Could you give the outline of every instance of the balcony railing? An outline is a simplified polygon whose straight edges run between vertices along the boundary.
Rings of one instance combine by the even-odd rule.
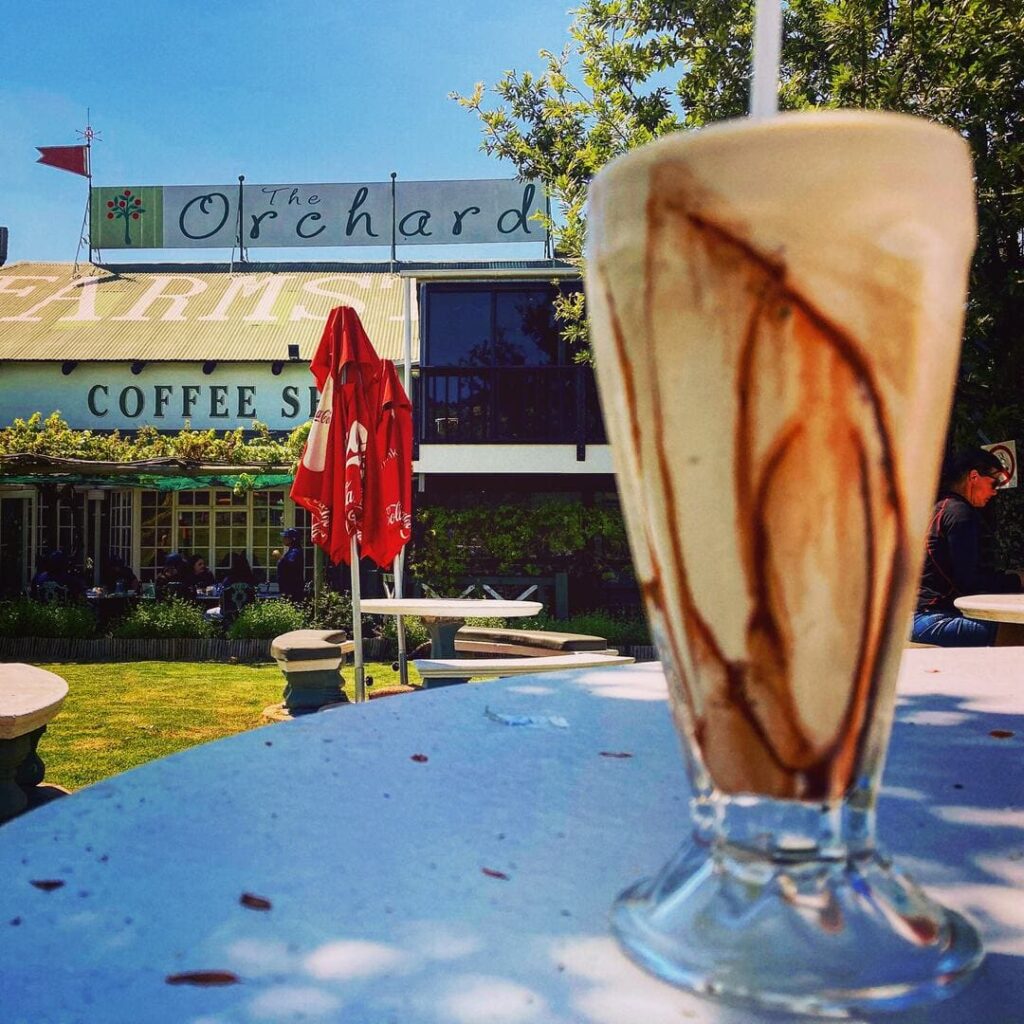
[[[420,443],[507,444],[575,444],[579,450],[589,444],[607,444],[592,368],[586,365],[569,366],[468,368],[464,367],[433,366],[421,367],[416,389],[417,438]]]

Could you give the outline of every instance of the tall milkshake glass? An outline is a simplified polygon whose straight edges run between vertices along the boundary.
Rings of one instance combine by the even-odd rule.
[[[836,111],[789,114],[761,122],[735,121],[666,138],[614,161],[591,186],[586,287],[600,391],[634,558],[692,785],[692,837],[658,875],[625,891],[613,910],[613,927],[628,953],[660,976],[692,990],[765,1007],[834,1016],[875,1008],[898,1008],[951,993],[982,960],[980,939],[968,921],[932,901],[879,851],[873,836],[876,794],[892,723],[898,664],[908,629],[955,379],[975,226],[971,162],[966,144],[952,131],[903,115]]]

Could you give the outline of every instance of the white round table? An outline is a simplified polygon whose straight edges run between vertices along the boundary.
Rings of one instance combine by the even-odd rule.
[[[427,598],[387,598],[362,600],[361,607],[362,613],[418,617],[422,619],[430,637],[432,659],[450,659],[456,656],[455,640],[458,631],[469,617],[526,617],[538,614],[544,606],[539,602],[519,600]],[[466,683],[463,677],[436,677],[424,682],[424,686],[431,688]]]
[[[0,827],[0,937],[3,953],[2,1024],[284,1024],[765,1024],[766,1017],[703,1000],[657,980],[626,959],[608,929],[608,907],[622,887],[659,867],[688,832],[688,789],[659,666],[654,664],[503,680],[348,706],[201,746],[106,780]],[[904,657],[895,729],[879,804],[879,838],[928,890],[979,923],[989,955],[977,978],[956,999],[922,1010],[878,1016],[878,1024],[955,1024],[1019,1020],[1024,932],[1024,900],[1020,899],[1024,806],[1019,772],[1024,726],[1023,651],[991,648],[911,650]]]
[[[1024,592],[1014,594],[983,594],[960,597],[954,601],[955,606],[966,616],[973,619],[1011,623],[1024,623]]]

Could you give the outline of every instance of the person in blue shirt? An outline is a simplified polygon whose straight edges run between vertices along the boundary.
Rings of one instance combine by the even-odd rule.
[[[1024,589],[1024,576],[1019,572],[992,571],[983,566],[981,510],[993,499],[1003,478],[1004,470],[997,457],[987,450],[977,448],[955,453],[944,466],[939,497],[934,507],[927,537],[926,555],[913,622],[911,641],[947,647],[990,646],[997,642],[998,623],[967,618],[953,604],[958,597],[981,593],[1016,593]]]
[[[277,576],[280,595],[296,604],[303,602],[305,595],[304,558],[301,542],[301,531],[295,528],[289,528],[282,531],[282,537],[287,545],[287,549],[277,563]]]

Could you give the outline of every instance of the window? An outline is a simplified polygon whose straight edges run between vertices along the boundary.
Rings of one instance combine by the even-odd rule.
[[[258,582],[263,583],[276,583],[277,575],[276,564],[284,548],[281,532],[284,526],[285,494],[283,490],[266,490],[252,492],[252,566]]]
[[[422,300],[425,366],[489,367],[565,365],[569,362],[554,313],[554,302],[560,288],[549,284],[489,284],[424,284]],[[562,291],[579,290],[576,283],[560,287]]]
[[[259,583],[276,584],[276,562],[283,551],[282,529],[289,524],[286,517],[289,504],[284,488],[236,493],[226,487],[163,493],[151,491],[139,491],[140,515],[140,557],[139,579],[152,582],[168,553],[176,551],[185,556],[202,554],[218,580],[227,574],[233,552],[247,556]],[[110,549],[122,554],[131,565],[131,492],[115,492],[111,504]],[[307,568],[312,566],[312,557],[307,554]]]
[[[110,491],[109,518],[109,550],[111,554],[121,557],[127,565],[132,566],[132,514],[133,508],[132,491],[128,490]]]
[[[176,547],[178,551],[191,555],[200,554],[207,560],[210,556],[210,490],[193,490],[177,492],[177,526]]]
[[[248,555],[249,549],[247,528],[248,516],[248,494],[244,492],[236,494],[232,489],[216,489],[211,492],[214,506],[214,518],[213,541],[211,549],[211,564],[218,579],[226,574],[230,566],[232,552],[239,552]]]
[[[157,573],[167,555],[176,548],[173,530],[174,523],[173,518],[174,495],[169,492],[143,491],[140,496],[141,500],[139,579],[144,582],[154,581]]]

